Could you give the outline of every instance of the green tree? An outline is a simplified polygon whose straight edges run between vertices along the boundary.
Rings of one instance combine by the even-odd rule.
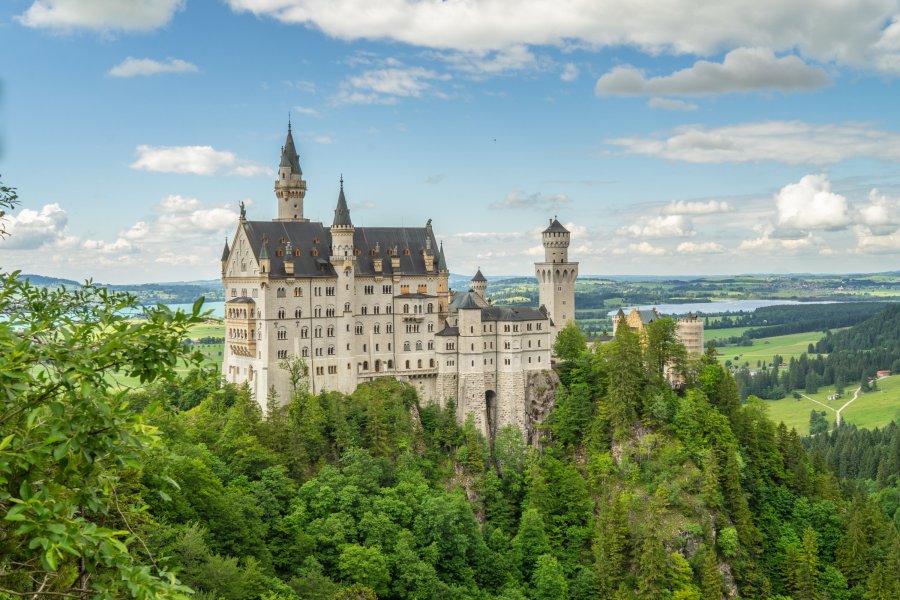
[[[719,570],[718,561],[716,554],[712,549],[708,549],[704,552],[700,575],[700,587],[703,600],[721,600],[722,596],[722,577]]]
[[[196,302],[191,313],[174,313],[163,307],[142,309],[134,297],[88,284],[78,289],[36,289],[13,274],[2,276],[0,287],[0,448],[0,533],[4,546],[0,556],[0,586],[29,592],[39,589],[60,594],[81,594],[81,589],[102,590],[106,597],[180,597],[186,589],[160,567],[144,541],[150,523],[140,515],[142,501],[127,491],[139,478],[150,449],[161,447],[157,431],[146,423],[143,415],[129,409],[127,390],[110,384],[120,376],[146,383],[174,376],[174,366],[200,357],[190,357],[181,343],[192,325],[201,321],[202,300]],[[162,473],[154,487],[164,496],[169,488]],[[152,405],[142,412],[153,413]]]
[[[645,359],[652,377],[659,381],[663,380],[668,369],[677,374],[684,375],[687,356],[684,346],[680,341],[677,334],[677,324],[673,319],[668,317],[653,321],[646,327],[646,338]]]
[[[537,565],[538,557],[551,551],[545,529],[544,520],[536,509],[531,508],[524,511],[519,526],[518,532],[513,541],[514,548],[520,558],[521,570],[525,577],[529,579]]]
[[[15,208],[18,204],[18,196],[15,188],[3,184],[2,179],[0,179],[0,240],[7,235],[4,218],[7,213]]]
[[[538,557],[532,579],[533,588],[530,596],[535,600],[565,600],[568,596],[568,583],[557,559],[550,554],[543,554]]]
[[[355,544],[349,544],[342,551],[339,558],[339,569],[344,580],[349,582],[361,584],[374,590],[376,594],[385,595],[389,592],[390,574],[387,560],[381,551],[379,547],[366,547]]]
[[[607,391],[603,406],[607,418],[616,431],[623,431],[634,422],[641,401],[644,379],[642,368],[642,354],[639,336],[625,325],[617,328],[614,340],[601,347],[596,360],[604,364],[608,380]]]
[[[584,335],[574,320],[568,323],[558,332],[556,340],[553,347],[553,354],[563,361],[570,362],[576,362],[579,357],[588,350]]]

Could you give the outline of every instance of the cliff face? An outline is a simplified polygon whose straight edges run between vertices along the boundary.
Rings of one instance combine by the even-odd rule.
[[[527,372],[525,384],[525,399],[526,417],[525,430],[527,443],[531,445],[540,445],[540,428],[555,405],[556,399],[556,390],[561,381],[555,371],[549,369],[537,372]]]

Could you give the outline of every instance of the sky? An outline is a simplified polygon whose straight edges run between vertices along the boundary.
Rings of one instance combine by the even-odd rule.
[[[555,215],[573,232],[569,258],[580,263],[580,275],[689,275],[880,272],[900,267],[900,0],[554,0],[7,0],[0,5],[0,180],[17,188],[22,203],[2,224],[9,235],[0,240],[0,269],[114,283],[218,279],[223,241],[235,234],[239,202],[245,202],[249,220],[269,220],[277,213],[272,184],[290,117],[308,190],[304,216],[330,225],[342,175],[355,226],[423,226],[430,217],[452,272],[528,276],[543,255],[539,233]]]

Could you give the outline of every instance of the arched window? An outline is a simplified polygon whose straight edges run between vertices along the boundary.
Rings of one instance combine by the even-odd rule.
[[[405,367],[408,371],[410,368],[410,362],[411,361],[407,360],[405,362]]]
[[[390,322],[386,324],[386,332],[388,333],[392,333],[393,331],[393,326]]]
[[[293,296],[296,297],[302,297],[302,289],[299,287],[294,287],[293,292]]]
[[[367,371],[369,367],[368,365],[368,361],[363,361],[363,370],[366,371]]]
[[[285,317],[285,310],[282,308],[277,311],[277,318],[280,319],[284,319]]]
[[[420,340],[418,341],[416,341],[416,349],[417,351],[421,351],[423,347],[422,345],[422,341]]]
[[[286,292],[285,288],[277,288],[277,294],[276,294],[278,298],[282,298],[286,297]]]
[[[421,369],[423,364],[422,359],[419,359],[417,362],[417,368]]]
[[[335,329],[334,326],[329,326],[327,330],[327,336],[330,337],[334,337],[335,333]]]
[[[409,306],[408,304],[404,304],[403,307],[403,312],[404,314],[408,314],[409,312]]]
[[[427,311],[428,313],[432,313],[433,311],[433,303],[429,303],[427,306]]]
[[[322,328],[321,326],[317,326],[315,329],[315,334],[314,334],[316,338],[321,338],[322,336]]]
[[[351,311],[351,307],[350,303],[345,303],[344,310],[345,312],[349,312]]]
[[[410,342],[406,341],[403,346],[403,350],[408,352],[409,350],[410,352],[411,348]]]
[[[380,329],[381,327],[379,323],[375,323],[373,328],[373,332],[376,334],[378,334],[380,333]]]
[[[309,331],[308,327],[303,327],[301,330],[301,338],[306,340],[309,336]]]
[[[432,357],[432,359],[429,359],[429,366],[430,368],[434,368],[435,366],[435,361]]]
[[[303,347],[302,350],[302,356],[304,357],[308,357],[309,355],[309,348],[305,347]]]
[[[298,308],[296,308],[294,312],[295,316],[296,319],[302,318],[302,309]]]
[[[393,369],[393,362],[390,358],[387,362],[387,368],[389,369]]]

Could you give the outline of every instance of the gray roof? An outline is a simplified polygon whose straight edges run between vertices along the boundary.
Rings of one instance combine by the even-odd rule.
[[[242,296],[227,300],[225,304],[255,304],[255,301],[251,298],[246,296]]]
[[[437,296],[433,295],[426,294],[420,293],[407,293],[405,294],[401,294],[395,297],[401,299],[430,299],[437,298]]]
[[[540,310],[527,307],[490,306],[482,309],[482,321],[518,321],[547,320],[547,316]]]
[[[438,256],[438,260],[437,267],[438,271],[449,271],[447,265],[443,248],[443,244],[441,240],[440,248]]]
[[[271,263],[270,277],[286,277],[283,264],[284,256],[278,256],[278,251],[283,251],[288,241],[300,254],[292,257],[294,264],[294,277],[335,277],[336,273],[329,260],[331,248],[331,230],[316,222],[286,221],[246,221],[241,223],[248,238],[251,248],[258,249],[262,247],[264,238],[269,245],[268,254]],[[388,251],[396,247],[400,265],[396,271],[406,274],[421,275],[435,274],[435,270],[427,271],[423,252],[426,247],[426,239],[430,238],[432,249],[437,245],[432,232],[424,227],[356,227],[353,236],[354,246],[361,252],[356,258],[356,275],[375,275],[374,261],[382,261],[383,267],[381,273],[387,276],[395,273]],[[313,249],[317,250],[317,256],[313,256]],[[407,247],[410,252],[406,255]]]
[[[486,282],[487,280],[482,273],[479,268],[476,273],[473,277],[471,281],[476,282]]]
[[[468,305],[462,308],[483,308],[489,306],[488,304],[481,296],[470,289],[468,292],[462,293],[455,293],[448,307],[449,311],[453,312],[459,309],[464,302]]]
[[[227,239],[226,239],[222,256],[221,261],[223,262],[227,261],[229,257],[230,251]]]
[[[550,221],[549,226],[542,233],[569,233],[569,231],[555,218]]]
[[[292,135],[290,121],[288,124],[288,130],[285,143],[282,149],[280,167],[290,167],[292,173],[303,175],[299,162],[299,156],[296,151]]]
[[[662,317],[655,308],[648,310],[639,310],[637,311],[643,324],[647,324],[651,323],[656,320]]]
[[[340,186],[340,190],[332,226],[335,227],[352,227],[353,225],[351,220],[348,206],[345,197],[343,186],[343,180],[341,176]]]
[[[447,326],[435,335],[440,336],[459,336],[459,327],[454,327]]]

